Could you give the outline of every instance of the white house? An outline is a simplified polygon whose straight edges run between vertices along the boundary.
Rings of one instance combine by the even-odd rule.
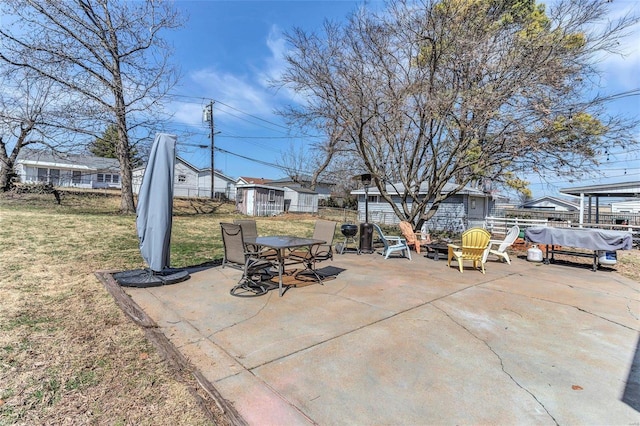
[[[640,213],[640,200],[629,200],[625,201],[611,202],[611,213],[632,213],[636,214]]]
[[[284,204],[283,211],[289,212],[318,213],[318,201],[321,197],[319,193],[309,189],[298,183],[294,183],[288,178],[273,180],[262,178],[257,178],[242,176],[235,182],[238,188],[243,187],[247,188],[253,185],[268,187],[278,187],[284,190]],[[243,201],[238,198],[237,201]],[[328,192],[326,196],[328,199]]]
[[[234,201],[236,194],[236,184],[234,179],[218,171],[214,171],[214,182],[215,196],[216,198],[225,197],[226,199]],[[199,194],[202,194],[203,190],[208,194],[205,196],[210,196],[211,182],[211,168],[200,169],[198,177]]]
[[[21,182],[28,183],[48,183],[55,186],[85,188],[121,188],[119,163],[117,159],[99,157],[83,154],[73,154],[55,153],[23,149],[18,155],[14,169]]]
[[[174,196],[179,197],[211,197],[211,168],[199,169],[177,155],[174,169]],[[234,201],[236,191],[235,180],[215,170],[214,177],[215,198],[225,197]],[[136,195],[139,191],[145,169],[145,166],[133,170],[132,175],[133,191]]]
[[[484,220],[491,210],[494,202],[490,194],[469,186],[460,191],[443,202],[434,216],[427,221],[427,228],[430,230],[460,232],[467,228],[484,225]],[[379,190],[374,186],[368,189],[368,202],[369,222],[380,224],[393,225],[398,224],[400,220],[386,201],[381,198]],[[356,195],[358,200],[358,221],[365,221],[365,189],[359,189],[351,192],[352,195]],[[390,185],[386,185],[386,191],[391,194],[396,205],[401,208],[401,195],[404,191],[404,186],[400,184]],[[441,193],[449,193],[458,186],[447,182]],[[422,184],[419,194],[427,194],[427,184]]]

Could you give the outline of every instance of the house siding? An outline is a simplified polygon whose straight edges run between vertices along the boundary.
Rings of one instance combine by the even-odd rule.
[[[284,210],[288,212],[309,213],[318,213],[318,194],[310,192],[302,192],[286,187],[284,194]]]
[[[200,170],[190,165],[180,158],[176,157],[174,177],[174,196],[179,197],[195,198],[200,197],[206,198],[211,196],[211,175],[209,170]],[[216,197],[225,196],[231,200],[235,200],[236,189],[234,180],[216,172],[214,181]],[[136,195],[139,191],[145,168],[140,168],[133,171],[133,190]]]
[[[470,196],[463,194],[457,194],[449,198],[440,204],[437,212],[426,223],[427,228],[432,231],[440,231],[461,232],[470,227],[483,227],[489,206],[485,198]],[[391,205],[384,201],[380,201],[379,195],[369,195],[369,222],[387,225],[398,225],[400,220],[393,210]],[[365,222],[365,195],[358,195],[358,221]],[[401,199],[398,195],[392,198],[397,207],[401,209]],[[412,207],[412,202],[408,201],[408,208]],[[433,204],[428,202],[427,210]],[[472,208],[472,201],[475,201],[475,207]]]
[[[224,176],[218,173],[215,173],[214,180],[214,190],[216,198],[223,196],[230,200],[235,201],[236,193],[236,186],[235,181]],[[199,196],[210,196],[211,192],[211,175],[209,171],[203,171],[199,174],[198,179]]]
[[[640,213],[640,201],[624,201],[620,202],[611,202],[611,213]]]
[[[192,197],[197,196],[198,180],[197,172],[192,168],[180,161],[176,161],[174,168],[174,196],[179,197]]]

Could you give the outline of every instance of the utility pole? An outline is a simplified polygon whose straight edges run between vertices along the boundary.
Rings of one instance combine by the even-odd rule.
[[[215,195],[214,178],[214,136],[215,134],[214,129],[213,106],[214,102],[212,99],[209,104],[205,107],[204,114],[204,121],[209,123],[210,130],[211,148],[210,154],[211,160],[211,188],[210,197],[213,201]]]

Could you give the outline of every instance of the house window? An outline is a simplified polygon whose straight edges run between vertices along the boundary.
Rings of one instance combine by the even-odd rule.
[[[275,201],[275,190],[269,190],[268,197],[268,201]]]
[[[112,182],[115,183],[119,183],[119,175],[115,174],[113,175],[112,176]]]
[[[187,179],[186,175],[182,174],[179,174],[178,177],[178,182],[180,183],[184,183],[188,180]]]
[[[98,173],[97,176],[97,182],[100,183],[104,183],[105,181],[105,175],[101,173]]]
[[[60,177],[60,170],[58,169],[50,169],[49,172],[49,183],[53,185],[59,185]]]
[[[44,168],[38,168],[37,171],[37,181],[40,182],[47,182],[48,180],[48,169]]]
[[[369,195],[367,199],[367,202],[370,203],[378,203],[378,196],[376,195]]]
[[[77,184],[81,183],[81,172],[79,171],[73,171],[72,174],[72,183]]]

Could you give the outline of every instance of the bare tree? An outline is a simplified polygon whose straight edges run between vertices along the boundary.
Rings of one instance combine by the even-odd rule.
[[[297,144],[291,144],[287,150],[281,152],[281,156],[277,162],[280,167],[285,170],[289,178],[294,182],[307,185],[310,189],[315,190],[320,179],[331,181],[339,180],[343,178],[342,174],[337,172],[335,167],[336,157],[341,151],[339,146],[344,145],[339,139],[329,139],[332,143],[325,143],[313,144],[307,148]]]
[[[5,0],[0,5],[0,10],[6,18],[0,30],[0,59],[11,66],[30,70],[54,82],[63,89],[58,95],[74,98],[77,103],[73,114],[94,118],[93,131],[86,128],[76,130],[97,136],[110,124],[117,126],[117,157],[120,163],[122,191],[121,208],[122,213],[136,212],[132,189],[131,160],[131,141],[136,138],[136,130],[149,120],[149,114],[161,107],[160,101],[177,79],[176,71],[168,62],[170,49],[161,36],[162,31],[178,27],[181,23],[177,13],[168,2],[146,1],[78,0],[68,1],[46,0]]]
[[[292,107],[283,113],[306,126],[337,129],[346,150],[355,153],[374,181],[381,194],[402,220],[427,221],[446,198],[456,194],[468,183],[487,179],[522,189],[522,170],[572,175],[597,166],[597,154],[606,147],[637,144],[630,133],[634,123],[606,116],[598,97],[587,97],[596,73],[594,54],[615,49],[617,39],[625,35],[638,18],[626,16],[604,27],[598,27],[606,13],[607,4],[598,0],[559,0],[547,11],[534,1],[452,0],[391,1],[386,11],[378,16],[363,9],[353,14],[345,25],[326,23],[322,35],[308,33],[294,28],[287,36],[292,49],[287,58],[288,68],[278,83],[305,94],[306,104]],[[446,182],[457,183],[455,191],[441,194]],[[393,196],[400,196],[399,206],[394,203]],[[329,157],[336,152],[328,148],[325,152]]]
[[[14,175],[14,168],[17,157],[23,149],[33,145],[45,146],[53,150],[63,150],[69,138],[61,139],[60,135],[64,134],[66,129],[74,126],[67,118],[67,113],[72,106],[67,104],[64,99],[59,99],[55,94],[57,90],[54,83],[22,70],[9,70],[5,67],[0,67],[0,84],[2,88],[0,95],[0,190],[6,191],[11,188]]]

